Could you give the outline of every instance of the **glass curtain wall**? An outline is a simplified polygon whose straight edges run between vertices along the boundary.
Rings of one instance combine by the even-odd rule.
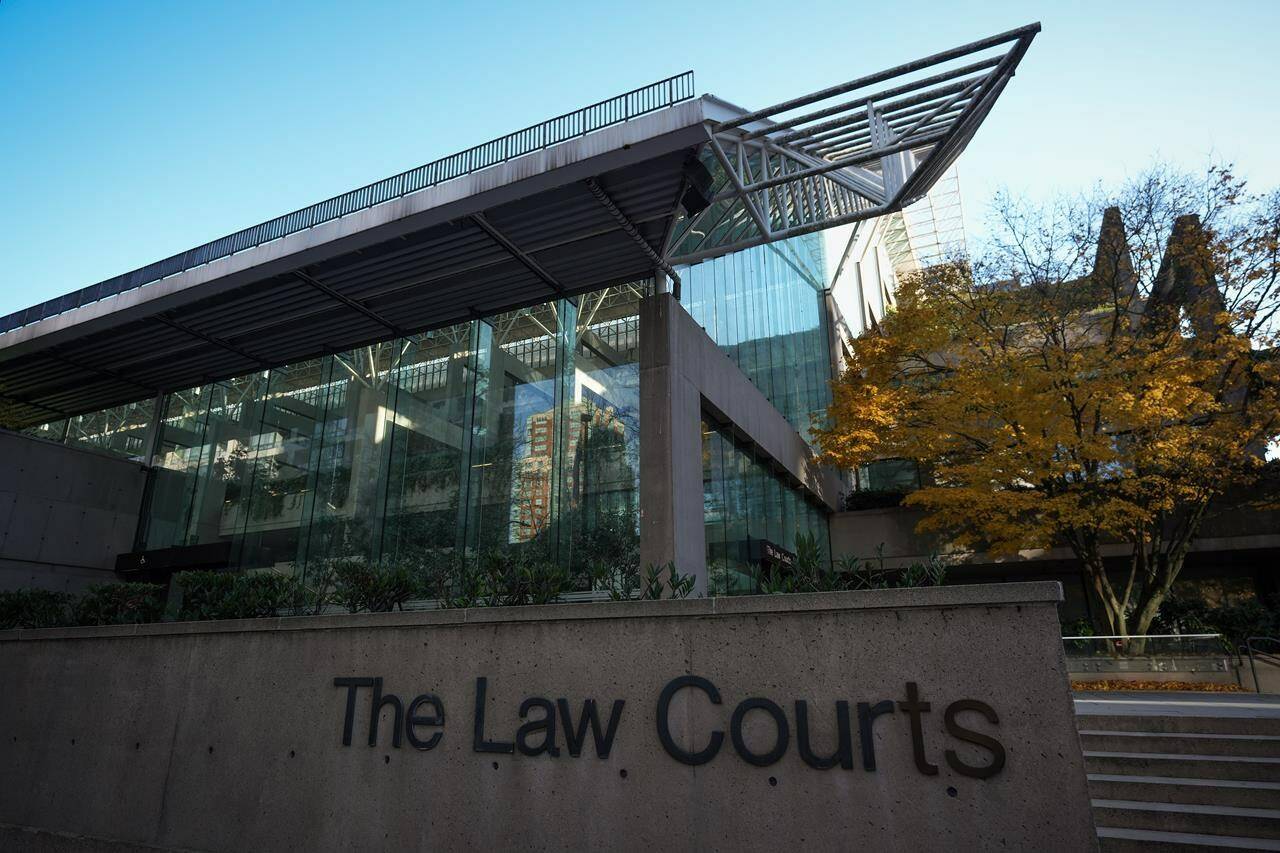
[[[814,234],[742,251],[680,269],[686,309],[789,422],[811,443],[810,425],[823,419],[831,399],[829,382],[832,378],[827,315],[824,298],[824,252],[821,234]]]
[[[146,440],[155,412],[155,399],[149,399],[39,425],[21,431],[26,434],[71,446],[95,450],[142,462],[147,458]]]
[[[371,561],[476,560],[488,554],[523,555],[580,569],[591,559],[638,560],[639,431],[638,308],[644,287],[629,285],[535,306],[165,396],[139,547],[148,549],[227,542],[233,568],[288,570],[336,559]]]
[[[813,536],[825,559],[829,560],[829,538],[827,514],[824,509],[808,501],[801,490],[788,484],[772,471],[767,461],[757,456],[752,447],[734,436],[731,431],[704,418],[702,424],[702,445],[705,525],[709,590],[712,594],[725,595],[757,592],[757,577],[763,566],[777,556],[777,547],[794,555],[798,535]]]

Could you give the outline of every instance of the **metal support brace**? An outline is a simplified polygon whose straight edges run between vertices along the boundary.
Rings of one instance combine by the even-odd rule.
[[[886,150],[873,149],[819,166],[777,176],[745,187],[746,192],[753,192],[845,168],[850,165],[857,165],[881,159],[889,155],[902,152],[940,140],[947,135],[945,131],[939,131],[908,140],[902,140],[895,143]],[[738,195],[735,190],[727,190],[716,194],[710,201],[714,202]]]
[[[558,296],[563,297],[566,292],[564,287],[534,259],[514,244],[503,234],[481,213],[470,215],[469,219],[499,245],[556,292]]]
[[[737,194],[762,235],[767,238],[771,236],[771,230],[762,213],[745,187],[718,140],[710,128],[703,126],[715,156],[725,171]]]
[[[680,297],[681,281],[679,276],[671,265],[652,248],[627,216],[622,212],[594,178],[588,178],[585,182],[588,188],[599,202],[610,212],[621,227],[641,248],[655,265],[665,273],[673,282],[673,294],[678,301]]]
[[[271,366],[269,362],[226,341],[199,331],[169,317],[162,314],[157,314],[152,318],[163,324],[214,345],[227,350],[256,363],[259,368],[265,369]]]
[[[398,337],[403,337],[406,333],[396,325],[362,304],[340,293],[330,286],[308,274],[298,270],[292,274],[300,280],[318,290],[332,299],[341,303],[378,323]]]
[[[65,411],[13,395],[0,393],[0,400],[9,400],[20,405],[39,409],[59,416],[62,418],[69,418],[70,414]]]
[[[886,152],[880,157],[881,171],[886,199],[892,199],[896,197],[911,170],[912,162],[909,150],[892,150],[900,140],[871,101],[868,101],[866,107],[873,153]]]
[[[122,373],[112,370],[87,364],[55,352],[49,352],[48,357],[55,361],[63,363],[82,371],[106,377],[148,392],[155,391],[154,387],[142,384]]]

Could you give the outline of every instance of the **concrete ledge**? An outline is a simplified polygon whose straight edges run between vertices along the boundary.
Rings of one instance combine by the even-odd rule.
[[[154,853],[159,850],[174,853],[173,849],[73,833],[53,831],[34,827],[0,823],[0,849],[28,853]]]
[[[1063,600],[1061,585],[1055,581],[972,585],[779,595],[763,595],[674,600],[585,603],[310,616],[35,629],[0,630],[0,643],[47,640],[102,639],[197,634],[212,634],[412,627],[447,627],[476,624],[732,616],[758,614],[915,609],[984,606],[1056,605]]]

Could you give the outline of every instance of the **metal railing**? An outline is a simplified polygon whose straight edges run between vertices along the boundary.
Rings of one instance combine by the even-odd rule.
[[[1257,671],[1257,660],[1261,660],[1264,664],[1273,667],[1280,668],[1280,639],[1262,636],[1253,636],[1246,638],[1246,644],[1240,649],[1248,656],[1255,693],[1263,693]],[[1270,649],[1257,648],[1262,645]]]
[[[1220,634],[1168,634],[1162,635],[1104,636],[1081,636],[1063,637],[1064,651],[1068,657],[1077,658],[1173,657],[1215,657],[1230,653],[1230,646]]]
[[[243,230],[129,272],[0,318],[0,334],[150,283],[327,222],[612,125],[617,124],[695,97],[693,71],[688,71],[543,122]]]
[[[1169,635],[1096,636],[1063,637],[1063,642],[1068,671],[1073,673],[1124,674],[1160,673],[1213,674],[1219,677],[1233,675],[1239,684],[1241,663],[1228,641],[1219,634],[1175,634]]]

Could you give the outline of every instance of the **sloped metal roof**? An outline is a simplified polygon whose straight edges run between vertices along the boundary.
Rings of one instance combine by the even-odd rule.
[[[709,95],[694,99],[692,74],[670,78],[307,208],[2,319],[0,339],[0,392],[14,425],[22,426],[87,412],[174,390],[654,275],[655,270],[783,237],[895,210],[927,190],[973,134],[1039,28],[1033,25],[751,114]],[[886,80],[928,109],[903,116],[861,89]],[[709,207],[689,203],[689,190],[709,163]],[[993,56],[941,74],[935,69],[986,50]],[[682,251],[702,225],[716,236],[692,252]],[[824,146],[820,135],[833,130],[853,145]],[[783,115],[801,107],[809,111],[788,121]]]

